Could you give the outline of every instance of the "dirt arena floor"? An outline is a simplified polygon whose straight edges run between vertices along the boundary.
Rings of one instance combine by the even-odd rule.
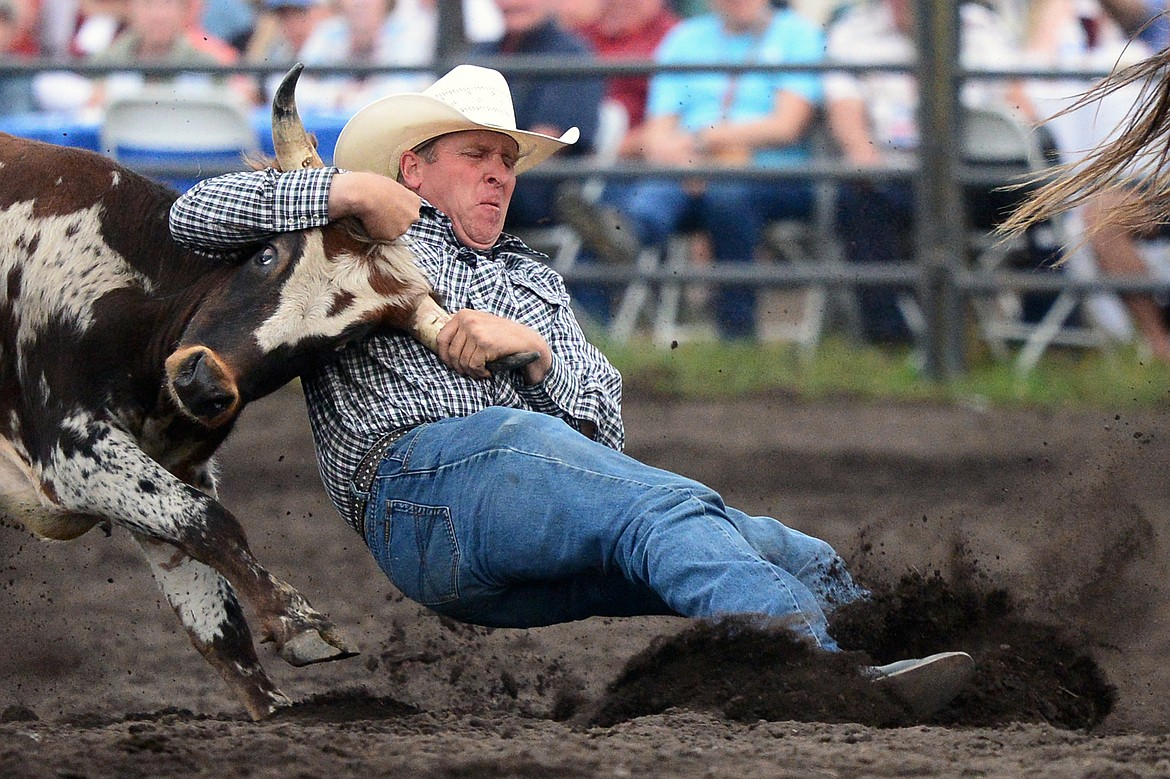
[[[363,653],[343,662],[293,670],[262,646],[266,665],[297,705],[269,722],[251,723],[184,637],[127,534],[95,531],[69,544],[43,544],[17,528],[0,526],[0,777],[278,776],[283,777],[857,777],[861,776],[1122,777],[1170,776],[1170,588],[1166,580],[1170,518],[1170,423],[1162,411],[989,411],[974,406],[877,404],[843,401],[809,404],[780,396],[715,403],[685,403],[630,393],[626,406],[630,453],[708,482],[745,511],[775,516],[835,543],[875,593],[870,609],[838,611],[833,630],[852,652],[839,664],[813,659],[775,626],[736,623],[696,624],[677,618],[595,619],[537,630],[488,630],[444,621],[398,595],[328,504],[318,481],[300,395],[288,388],[248,409],[222,456],[222,498],[242,520],[261,559],[336,621]],[[980,668],[963,696],[928,723],[914,722],[887,697],[856,681],[847,663],[952,648],[971,651]]]

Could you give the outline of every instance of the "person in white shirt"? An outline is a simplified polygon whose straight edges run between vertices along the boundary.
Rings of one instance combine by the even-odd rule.
[[[876,70],[862,73],[832,72],[824,80],[826,111],[831,135],[848,161],[860,168],[913,162],[919,142],[917,82],[913,72]],[[891,180],[843,185],[840,190],[837,225],[847,261],[858,263],[890,263],[910,260],[910,237],[915,208],[912,180]],[[848,11],[828,30],[827,51],[830,60],[845,63],[905,65],[912,69],[916,58],[914,0],[872,0]],[[960,8],[962,66],[973,68],[1003,67],[1017,52],[1005,24],[993,11],[975,2],[964,2]],[[897,306],[898,290],[868,286],[860,291],[863,337],[872,342],[904,342],[912,335]],[[1004,83],[969,79],[963,84],[963,104],[1008,106]]]

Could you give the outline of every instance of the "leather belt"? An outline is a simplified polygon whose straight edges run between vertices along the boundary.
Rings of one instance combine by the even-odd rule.
[[[371,487],[383,459],[394,444],[418,425],[407,425],[392,430],[374,443],[359,463],[351,482],[357,494],[356,503],[356,519],[363,538],[365,538],[365,511]]]

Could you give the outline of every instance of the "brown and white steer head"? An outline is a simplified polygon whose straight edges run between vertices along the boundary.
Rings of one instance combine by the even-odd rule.
[[[335,222],[323,228],[278,235],[232,272],[229,281],[211,290],[192,317],[174,352],[166,360],[167,383],[173,397],[188,416],[212,428],[232,420],[245,403],[269,393],[302,372],[313,357],[360,337],[375,327],[393,327],[409,333],[430,349],[436,349],[438,332],[451,316],[433,299],[431,285],[402,243],[369,240],[356,222]],[[273,102],[273,136],[278,168],[285,170],[324,166],[297,113],[293,95],[302,67],[298,64],[285,78]],[[504,371],[526,364],[535,354],[509,356],[489,367]]]
[[[403,245],[368,245],[333,228],[278,235],[234,270],[228,281],[208,294],[188,323],[178,345],[166,361],[167,382],[173,397],[188,415],[212,428],[233,419],[244,404],[271,392],[302,372],[315,356],[353,340],[382,325],[409,330],[420,306],[441,310],[430,298],[430,286]]]

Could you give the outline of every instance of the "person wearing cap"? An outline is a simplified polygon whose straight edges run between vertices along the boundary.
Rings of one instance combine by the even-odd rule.
[[[175,240],[205,252],[230,254],[282,231],[315,227],[342,216],[357,216],[375,238],[405,240],[451,314],[434,354],[401,332],[377,332],[347,347],[302,377],[322,478],[339,513],[360,534],[383,571],[404,595],[450,618],[487,626],[531,627],[601,615],[677,614],[692,617],[755,613],[786,620],[796,634],[822,650],[836,651],[825,614],[837,605],[865,597],[831,546],[768,517],[753,517],[730,507],[707,486],[624,456],[620,374],[582,334],[560,277],[520,240],[501,232],[517,177],[577,139],[575,127],[557,137],[517,129],[507,82],[498,71],[462,64],[422,92],[384,97],[358,112],[343,129],[334,152],[339,168],[239,173],[206,180],[178,199],[170,215]],[[946,703],[968,677],[972,658],[961,653],[947,653],[869,672],[890,682],[919,714]],[[529,350],[539,358],[516,372],[492,375],[484,366],[495,358]]]
[[[259,19],[244,55],[245,62],[252,64],[292,64],[318,23],[329,14],[323,0],[264,0],[265,14]]]
[[[265,13],[259,18],[243,55],[243,61],[248,64],[289,66],[296,61],[300,52],[318,25],[328,16],[329,12],[323,0],[264,0]],[[255,102],[267,104],[280,82],[281,74],[274,74],[262,79],[264,90],[257,89]]]

